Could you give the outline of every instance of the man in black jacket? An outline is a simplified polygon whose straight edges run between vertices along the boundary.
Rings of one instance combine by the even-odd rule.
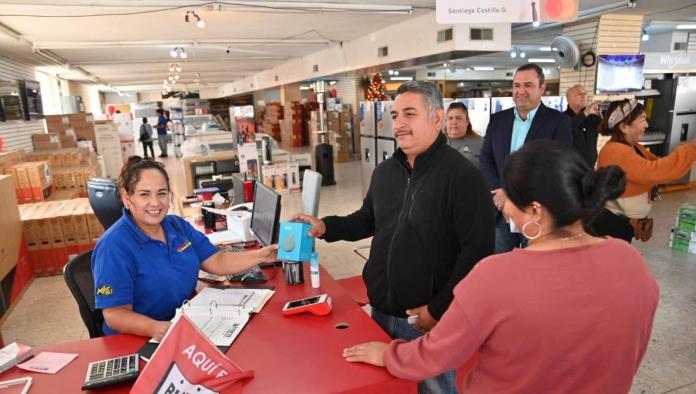
[[[369,189],[359,210],[345,217],[331,216],[320,219],[299,214],[293,219],[311,224],[310,234],[330,242],[341,240],[354,241],[373,236],[370,255],[363,272],[374,319],[392,338],[411,340],[430,330],[448,307],[453,297],[452,289],[472,268],[478,261],[493,252],[495,213],[485,181],[475,166],[446,144],[446,137],[440,132],[444,118],[442,99],[438,85],[412,80],[400,86],[393,108],[393,132],[399,147],[393,156],[380,164],[373,173]],[[419,384],[419,392],[455,392],[454,373],[449,372]],[[407,316],[418,316],[414,325],[407,323]]]
[[[558,111],[547,107],[540,101],[546,87],[543,70],[535,63],[528,63],[518,68],[513,77],[513,97],[515,107],[493,114],[490,118],[480,156],[480,168],[492,192],[494,204],[499,211],[496,221],[495,253],[504,253],[516,247],[526,247],[525,231],[533,236],[536,226],[532,226],[530,230],[524,229],[513,229],[504,217],[502,211],[507,198],[501,186],[501,174],[510,154],[523,146],[527,141],[538,140],[555,140],[569,145],[573,144],[569,118]]]
[[[573,136],[573,146],[581,155],[590,167],[594,168],[595,166],[598,154],[597,149],[597,143],[598,137],[597,128],[602,119],[599,110],[599,102],[595,101],[586,106],[587,96],[587,90],[581,85],[575,85],[567,90],[566,95],[568,106],[564,113],[570,117],[571,121],[571,128]]]

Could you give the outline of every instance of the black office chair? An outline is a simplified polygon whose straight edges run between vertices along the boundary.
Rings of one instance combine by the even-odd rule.
[[[118,220],[122,215],[122,209],[123,205],[119,193],[118,183],[113,180],[102,178],[93,178],[88,181],[87,189],[89,202],[97,218],[106,230]]]
[[[65,265],[63,274],[66,283],[78,305],[81,317],[89,332],[90,338],[95,338],[104,336],[102,328],[102,324],[104,320],[100,309],[95,309],[95,289],[91,266],[92,251],[88,251],[72,259]]]

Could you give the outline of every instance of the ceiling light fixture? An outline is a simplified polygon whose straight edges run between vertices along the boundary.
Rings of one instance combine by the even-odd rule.
[[[520,58],[525,58],[526,56],[526,52],[522,51],[521,50],[519,54]]]
[[[170,56],[174,58],[175,58],[179,57],[184,59],[187,58],[187,55],[183,47],[174,47],[170,52]]]
[[[413,77],[402,77],[394,76],[389,78],[391,79],[389,80],[394,81],[412,81],[413,79]]]
[[[537,21],[533,21],[532,25],[534,26],[532,27],[536,27],[535,28],[540,26],[540,21],[536,20]]]
[[[696,30],[696,24],[680,24],[676,26],[677,31],[678,30]]]
[[[389,70],[388,73],[390,76],[393,75],[394,75],[394,71],[393,70]]]
[[[529,61],[527,62],[534,63],[554,63],[556,62],[555,59],[545,58],[531,58],[527,60]]]
[[[544,52],[548,52],[552,51],[552,48],[549,46],[541,46],[543,47],[539,47],[538,50]]]
[[[472,68],[476,71],[494,71],[494,67],[490,66],[475,66]]]
[[[201,28],[201,29],[205,27],[205,23],[195,11],[187,11],[185,17],[185,22],[188,23],[191,21],[189,15],[192,15],[196,22],[197,27]]]
[[[518,56],[517,49],[518,48],[513,48],[510,52],[510,57],[514,59],[515,58]]]
[[[644,42],[649,40],[650,39],[650,35],[647,32],[645,28],[642,28],[641,42],[642,41]]]

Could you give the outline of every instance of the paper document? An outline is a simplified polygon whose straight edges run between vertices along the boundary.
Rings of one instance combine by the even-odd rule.
[[[42,352],[37,355],[28,361],[17,365],[20,368],[29,371],[54,374],[78,356],[77,354],[64,353]]]
[[[187,307],[182,307],[177,312],[177,316],[174,321],[183,313],[188,317],[195,326],[199,328],[206,337],[217,346],[230,346],[247,323],[249,319],[249,315],[242,311],[219,308],[211,314],[207,308]]]
[[[189,301],[190,305],[198,307],[206,307],[213,303],[221,307],[236,307],[244,310],[250,313],[258,313],[276,291],[269,289],[256,289],[221,287],[216,287],[210,286],[205,288]]]

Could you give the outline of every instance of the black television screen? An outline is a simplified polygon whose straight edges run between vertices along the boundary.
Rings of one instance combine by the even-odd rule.
[[[597,94],[603,94],[633,92],[642,90],[644,82],[643,73],[645,55],[640,54],[638,55],[599,55],[598,60],[596,91]]]

